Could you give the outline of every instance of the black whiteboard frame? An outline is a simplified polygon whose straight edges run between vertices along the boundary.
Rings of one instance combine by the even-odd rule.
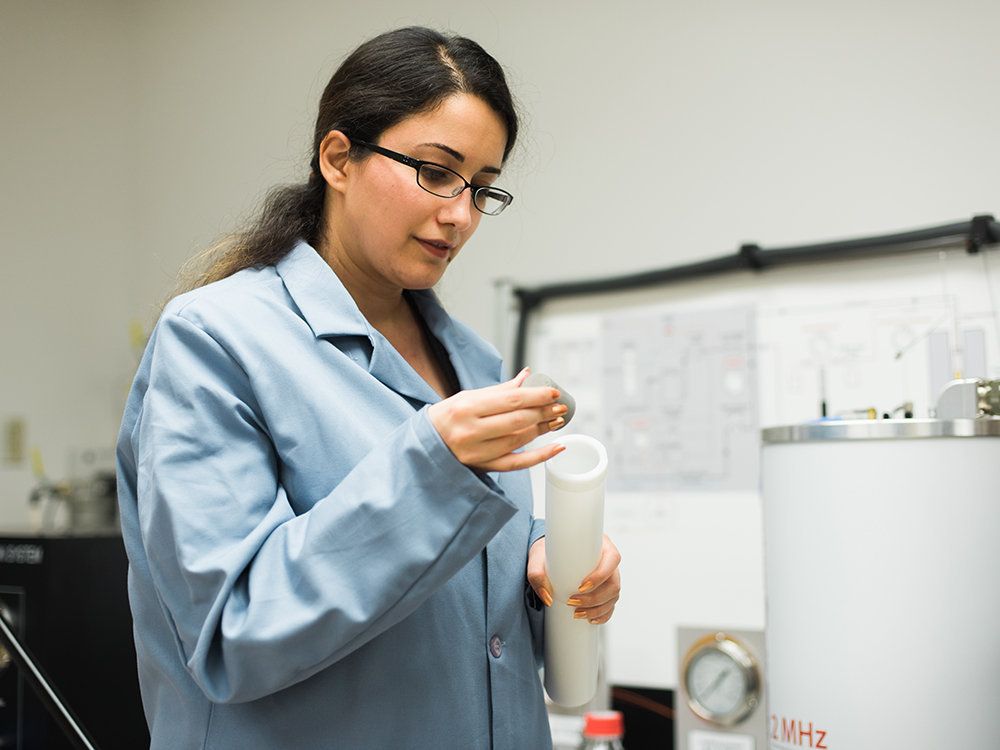
[[[991,214],[976,215],[970,220],[928,228],[878,236],[800,246],[765,249],[755,244],[743,244],[735,254],[679,266],[615,277],[558,283],[533,287],[514,287],[512,291],[519,301],[519,312],[515,344],[513,373],[524,368],[530,318],[545,302],[553,299],[632,290],[744,270],[758,272],[774,267],[872,256],[956,246],[963,246],[969,254],[977,253],[985,246],[1000,243],[1000,225]]]

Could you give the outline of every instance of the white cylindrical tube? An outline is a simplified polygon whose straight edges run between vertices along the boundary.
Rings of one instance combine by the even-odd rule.
[[[545,610],[545,659],[544,686],[551,700],[563,706],[581,706],[593,698],[597,690],[599,658],[599,628],[586,620],[574,618],[575,608],[566,603],[578,590],[585,577],[597,567],[602,553],[605,486],[608,462],[606,449],[598,440],[574,433],[558,440],[566,449],[546,463],[545,550],[546,571],[553,590],[553,604]]]

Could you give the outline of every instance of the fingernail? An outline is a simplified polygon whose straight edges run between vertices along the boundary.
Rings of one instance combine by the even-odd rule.
[[[566,602],[570,606],[580,606],[583,602],[579,599],[575,598],[571,598]]]
[[[557,416],[566,414],[568,410],[566,406],[561,404],[557,404],[553,409],[553,414]]]
[[[588,621],[592,624],[596,625],[600,624],[599,622],[599,618],[595,618]]]
[[[578,611],[573,614],[574,619],[586,619],[588,614],[584,611]]]
[[[551,389],[551,397],[554,401],[555,400],[559,399],[561,395],[559,391],[555,389]]]
[[[587,581],[579,587],[578,591],[581,593],[584,593],[594,588],[593,582]]]
[[[550,607],[554,603],[551,594],[547,590],[543,589],[541,595],[541,597],[546,606]]]
[[[547,423],[550,430],[555,430],[564,425],[566,420],[562,417],[559,417]]]

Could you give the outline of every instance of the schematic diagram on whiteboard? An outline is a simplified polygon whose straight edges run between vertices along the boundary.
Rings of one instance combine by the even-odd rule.
[[[940,392],[954,378],[994,378],[1000,375],[996,309],[992,297],[992,281],[973,258],[951,257],[938,273],[880,282],[880,295],[855,292],[849,296],[813,286],[788,293],[783,305],[757,307],[761,426],[797,423],[823,417],[865,418],[869,412],[877,416],[929,418]]]
[[[602,429],[609,455],[608,488],[619,491],[724,490],[756,489],[757,484],[759,432],[756,398],[754,314],[750,307],[692,312],[657,311],[635,316],[605,318],[602,325],[604,419]]]
[[[898,300],[857,301],[759,312],[759,365],[762,385],[761,408],[763,425],[784,424],[827,416],[862,417],[870,409],[878,415],[928,417],[938,394],[947,382],[957,377],[989,377],[988,352],[995,339],[993,321],[989,313],[961,312],[956,296],[929,296]]]

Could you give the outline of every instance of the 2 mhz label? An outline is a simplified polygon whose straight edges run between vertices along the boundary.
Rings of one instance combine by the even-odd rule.
[[[813,748],[817,750],[831,750],[828,741],[827,732],[814,726],[813,722],[787,718],[771,715],[771,747],[777,750],[785,750],[789,748]]]

